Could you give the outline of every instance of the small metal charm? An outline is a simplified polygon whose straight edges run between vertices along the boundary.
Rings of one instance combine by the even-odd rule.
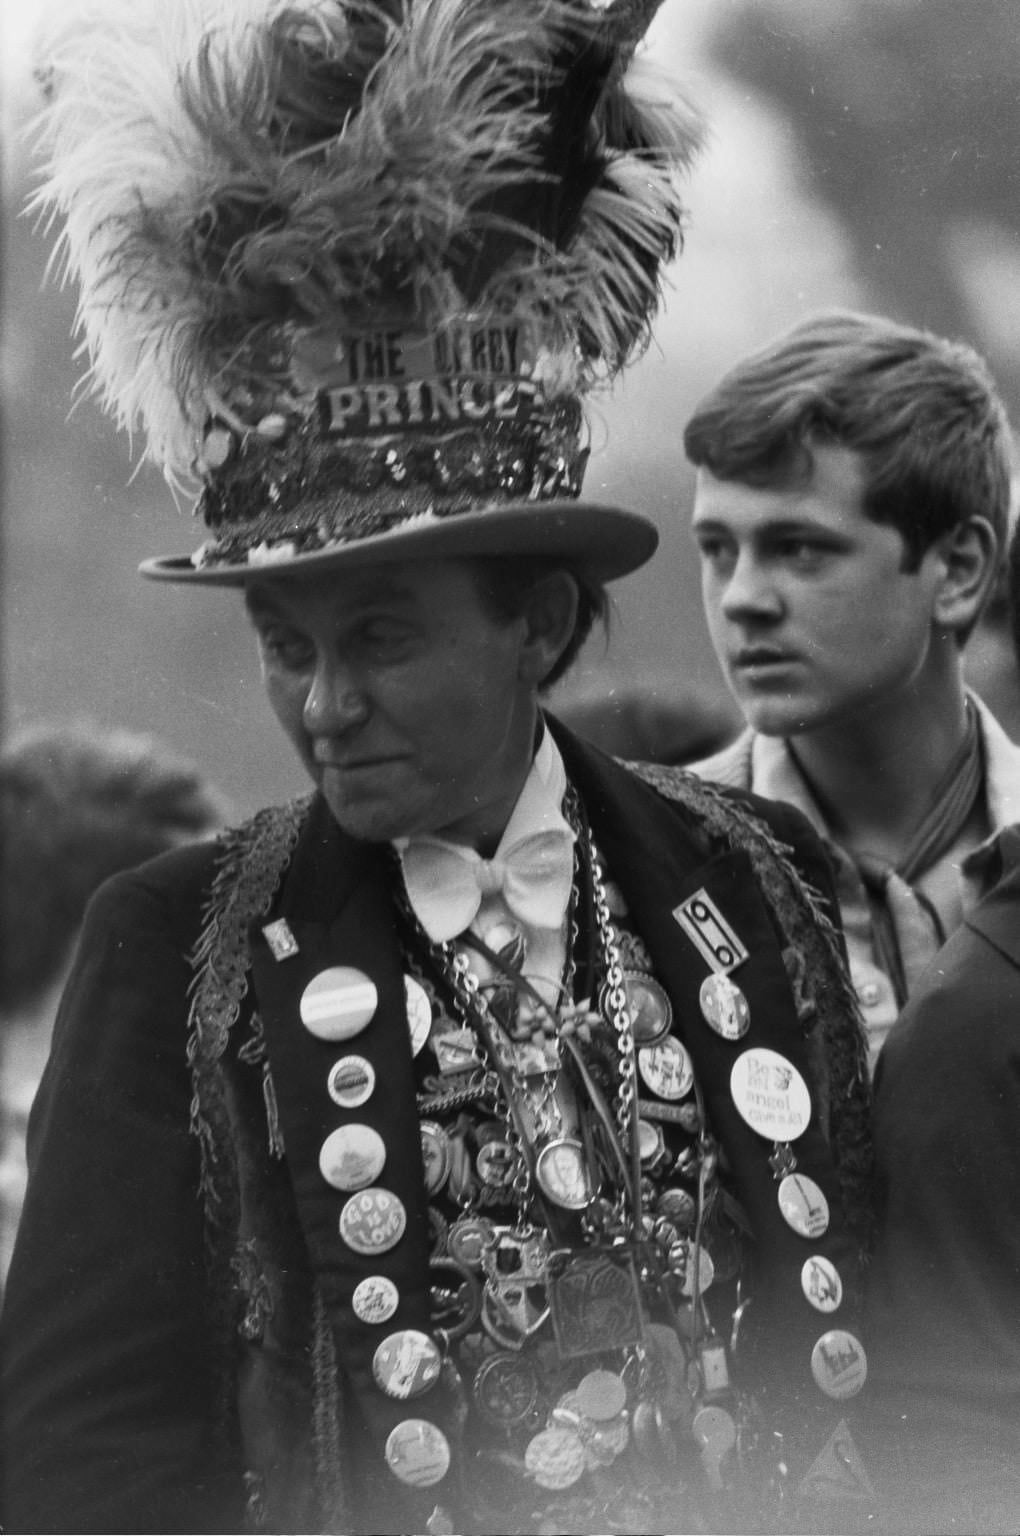
[[[561,1354],[570,1358],[601,1353],[608,1350],[633,1346],[641,1342],[644,1328],[640,1287],[633,1253],[626,1247],[612,1247],[607,1249],[561,1250],[550,1256],[548,1292],[554,1330]]]
[[[299,951],[298,943],[285,919],[277,919],[263,926],[262,931],[274,960],[279,962],[296,955]]]

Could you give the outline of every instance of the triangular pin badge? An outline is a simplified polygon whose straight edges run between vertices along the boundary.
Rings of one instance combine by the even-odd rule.
[[[816,1499],[849,1499],[870,1500],[874,1498],[874,1489],[846,1421],[841,1420],[803,1478],[798,1491],[801,1497]]]

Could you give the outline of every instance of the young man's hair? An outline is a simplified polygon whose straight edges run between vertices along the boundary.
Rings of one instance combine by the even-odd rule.
[[[979,515],[994,527],[1000,549],[1004,547],[1010,498],[1010,430],[1006,412],[985,362],[971,347],[881,317],[833,310],[806,319],[733,367],[699,404],[684,431],[687,458],[718,478],[763,487],[803,486],[811,479],[813,446],[846,448],[861,455],[865,473],[864,512],[872,521],[897,528],[905,542],[904,569],[914,570],[937,538]]]
[[[528,593],[543,577],[561,570],[574,580],[578,592],[578,607],[574,630],[568,644],[542,682],[540,691],[544,694],[567,673],[596,623],[609,627],[610,598],[605,586],[595,581],[570,563],[543,556],[522,555],[518,556],[478,557],[470,561],[476,572],[479,593],[484,607],[490,618],[500,622],[510,622],[523,612]]]
[[[106,878],[192,839],[211,834],[229,818],[227,802],[191,765],[148,736],[84,724],[35,727],[0,750],[0,1009],[11,1012],[29,1005],[56,981],[70,953],[90,897]]]

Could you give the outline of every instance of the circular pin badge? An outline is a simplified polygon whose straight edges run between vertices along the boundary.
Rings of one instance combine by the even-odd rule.
[[[599,1422],[607,1422],[616,1418],[626,1406],[627,1390],[623,1379],[615,1372],[605,1369],[596,1369],[587,1373],[578,1384],[574,1394],[578,1409],[586,1418]]]
[[[802,1267],[801,1276],[802,1289],[808,1302],[820,1312],[829,1313],[836,1311],[842,1302],[843,1294],[842,1280],[834,1264],[824,1255],[813,1255],[807,1259]]]
[[[345,1191],[362,1190],[375,1181],[381,1172],[386,1158],[385,1144],[377,1131],[365,1124],[350,1124],[336,1129],[328,1135],[320,1150],[319,1163],[321,1174],[334,1188]]]
[[[815,1344],[811,1357],[811,1366],[815,1381],[823,1393],[833,1399],[844,1400],[856,1395],[863,1387],[867,1374],[866,1352],[857,1337],[846,1330],[836,1329],[823,1334]]]
[[[740,1039],[748,1030],[750,1019],[750,1011],[744,992],[726,975],[713,973],[706,977],[700,986],[699,1001],[702,1015],[710,1027],[722,1038],[733,1041]]]
[[[420,1127],[425,1183],[427,1191],[431,1194],[435,1193],[443,1187],[449,1175],[451,1163],[451,1151],[449,1137],[441,1126],[431,1121],[421,1121]]]
[[[811,1117],[811,1100],[807,1085],[800,1073],[783,1055],[766,1048],[752,1048],[741,1053],[733,1064],[730,1080],[731,1094],[738,1111],[749,1126],[765,1138],[783,1143],[797,1139],[807,1127]]]
[[[398,1197],[386,1189],[376,1188],[352,1195],[340,1212],[339,1229],[342,1239],[355,1252],[366,1255],[387,1251],[395,1246],[403,1236],[407,1219],[406,1210]]]
[[[658,1044],[641,1048],[638,1052],[638,1066],[641,1077],[650,1089],[662,1098],[669,1100],[678,1100],[686,1096],[693,1086],[694,1076],[690,1058],[684,1046],[674,1037],[667,1037]]]
[[[791,1173],[782,1179],[778,1191],[778,1201],[781,1213],[789,1226],[800,1235],[812,1239],[822,1235],[827,1231],[829,1223],[829,1206],[824,1192],[814,1180],[800,1173]]]
[[[637,1046],[653,1046],[667,1036],[672,1025],[673,1013],[671,1002],[666,992],[653,977],[639,971],[625,971],[623,982],[632,1028],[633,1039]]]
[[[586,1466],[585,1449],[582,1440],[572,1429],[556,1426],[541,1431],[532,1438],[525,1449],[525,1463],[527,1470],[536,1483],[547,1489],[558,1490],[572,1486],[584,1473]]]
[[[463,1216],[454,1221],[447,1234],[447,1250],[450,1256],[469,1269],[476,1271],[482,1269],[482,1254],[496,1241],[496,1230],[494,1224],[487,1218],[479,1216]]]
[[[724,1408],[710,1404],[702,1407],[694,1414],[691,1428],[695,1439],[700,1446],[720,1457],[735,1445],[737,1437],[735,1421],[730,1413]]]
[[[404,975],[406,1010],[412,1054],[416,1057],[428,1039],[432,1024],[432,1007],[427,991],[417,979],[409,975]]]
[[[341,1041],[357,1035],[370,1021],[376,1012],[378,997],[376,986],[363,971],[349,967],[333,967],[319,973],[305,988],[300,1001],[300,1016],[306,1028],[318,1038],[329,1041]]]
[[[352,1308],[359,1320],[376,1326],[393,1318],[399,1304],[399,1291],[393,1281],[383,1275],[370,1275],[359,1282],[352,1295]]]
[[[561,1137],[547,1143],[536,1156],[535,1177],[544,1194],[556,1204],[566,1209],[581,1210],[588,1206],[595,1194],[586,1161],[583,1144],[574,1138]]]
[[[385,1458],[392,1473],[403,1483],[416,1487],[430,1486],[441,1481],[449,1469],[451,1458],[449,1442],[440,1428],[425,1419],[406,1419],[396,1425],[387,1438],[385,1449]]]
[[[473,1390],[480,1412],[491,1423],[502,1429],[507,1429],[526,1421],[538,1403],[540,1389],[535,1367],[528,1355],[504,1349],[488,1357],[480,1367],[474,1378]]]
[[[372,1369],[377,1385],[390,1397],[405,1399],[422,1394],[430,1389],[438,1379],[441,1368],[441,1355],[438,1347],[428,1335],[417,1329],[403,1329],[389,1335],[381,1341],[374,1352]]]
[[[327,1082],[328,1092],[335,1103],[344,1108],[356,1108],[367,1102],[375,1089],[376,1075],[371,1063],[362,1056],[352,1054],[340,1058],[331,1069]]]

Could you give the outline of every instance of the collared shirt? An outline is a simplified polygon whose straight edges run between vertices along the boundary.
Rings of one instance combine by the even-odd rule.
[[[859,870],[851,857],[832,837],[821,810],[784,737],[767,737],[747,728],[729,748],[691,767],[700,776],[793,805],[807,817],[824,841],[832,859],[851,972],[867,1030],[872,1070],[879,1050],[899,1012],[893,982],[877,960],[868,898]],[[1010,740],[989,710],[974,693],[967,693],[977,715],[985,772],[983,804],[954,843],[914,884],[934,904],[946,935],[953,931],[994,883],[992,849],[999,831],[1020,820],[1020,748]],[[907,972],[915,975],[938,951],[926,935],[900,929],[898,936]]]

